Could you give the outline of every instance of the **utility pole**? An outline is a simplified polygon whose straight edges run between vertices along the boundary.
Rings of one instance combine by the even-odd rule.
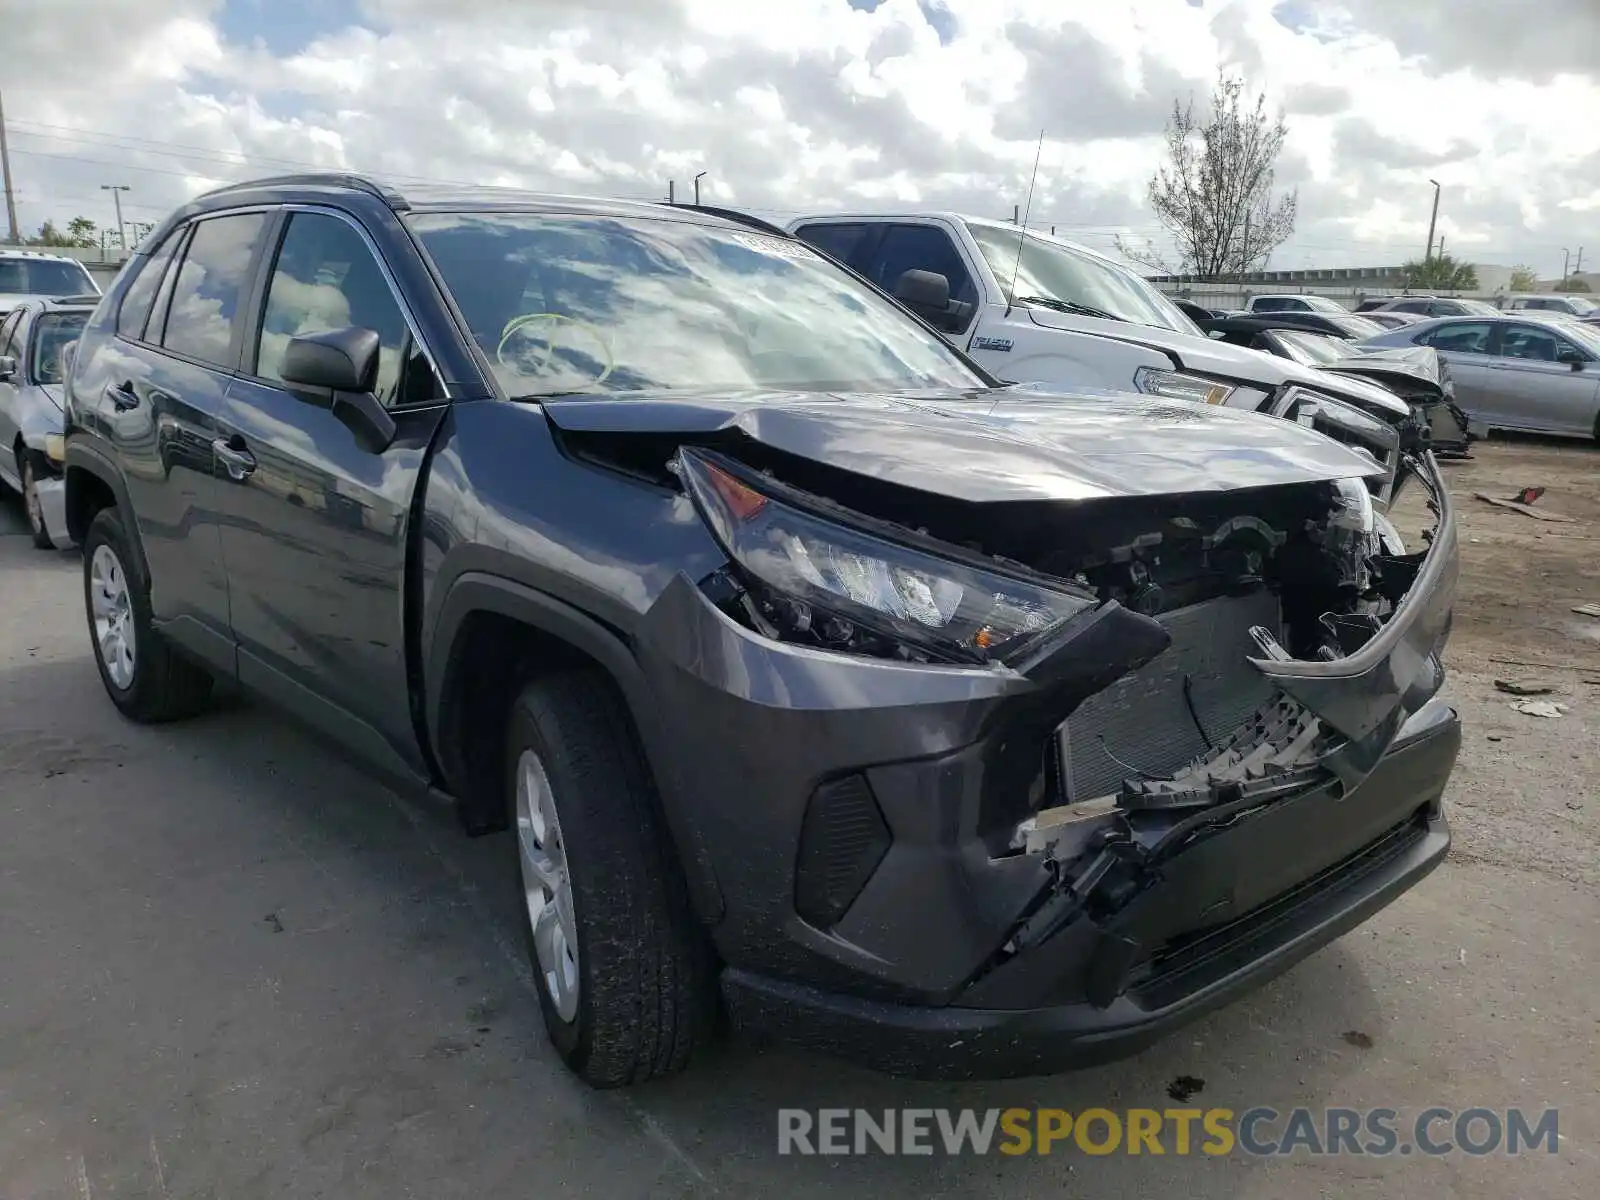
[[[4,192],[9,231],[9,242],[20,245],[21,239],[16,212],[6,133],[6,127],[3,104],[3,98],[0,98],[0,173],[3,173]]]
[[[1428,233],[1427,250],[1425,254],[1425,262],[1432,258],[1434,238],[1440,195],[1440,183],[1431,179],[1427,181],[1434,187],[1434,195]]]
[[[1574,275],[1581,273],[1584,247],[1579,246],[1574,263],[1573,270]]]
[[[1014,205],[1012,221],[1013,224],[1020,224],[1020,205]]]
[[[1563,262],[1563,267],[1561,275],[1561,282],[1564,284],[1568,276],[1571,253],[1569,249],[1563,248],[1564,259]]]
[[[675,205],[675,180],[669,179],[669,183],[667,199],[667,204],[670,206]]]
[[[708,172],[703,170],[693,177],[693,184],[694,204],[698,207],[700,203],[700,181]]]
[[[102,190],[108,190],[112,192],[114,203],[117,225],[117,239],[120,249],[127,250],[127,244],[120,203],[120,193],[131,190],[128,185],[100,185]]]

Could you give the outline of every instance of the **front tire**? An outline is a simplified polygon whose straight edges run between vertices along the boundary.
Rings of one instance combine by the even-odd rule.
[[[37,494],[36,477],[32,454],[25,450],[17,452],[18,474],[33,543],[36,548],[48,550],[55,548],[44,522],[42,508]]]
[[[213,688],[212,675],[178,655],[153,627],[147,584],[130,565],[135,561],[121,515],[116,508],[104,508],[95,515],[83,543],[85,605],[97,667],[109,697],[124,715],[140,723],[161,723],[190,716],[204,708]]]
[[[526,905],[526,936],[547,1032],[567,1066],[592,1086],[610,1089],[676,1073],[683,1068],[710,1026],[714,992],[708,943],[690,908],[684,881],[658,810],[652,782],[621,699],[607,678],[589,670],[548,675],[529,684],[513,704],[507,746],[507,777],[515,840]]]

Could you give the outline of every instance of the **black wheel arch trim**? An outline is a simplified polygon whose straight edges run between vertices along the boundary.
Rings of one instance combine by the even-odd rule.
[[[720,888],[707,855],[693,851],[702,843],[682,804],[673,802],[679,788],[652,690],[630,647],[617,632],[574,606],[527,585],[487,571],[467,569],[449,582],[435,615],[425,651],[425,692],[427,735],[438,760],[449,760],[442,747],[444,690],[449,675],[451,655],[464,624],[475,613],[491,613],[511,619],[563,641],[594,660],[615,682],[629,711],[662,801],[663,817],[674,843],[696,909],[702,920],[713,925],[725,910]]]
[[[64,472],[67,490],[67,509],[70,533],[74,541],[81,545],[88,528],[75,531],[71,529],[73,470],[82,470],[104,483],[112,493],[116,504],[129,518],[123,523],[136,561],[134,565],[142,581],[149,583],[149,570],[142,542],[123,478],[111,459],[96,446],[84,442],[80,436],[68,440],[65,451]]]

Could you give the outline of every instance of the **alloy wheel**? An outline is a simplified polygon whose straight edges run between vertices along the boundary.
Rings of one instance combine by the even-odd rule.
[[[539,972],[550,999],[562,1020],[571,1023],[577,1016],[580,990],[576,922],[573,892],[551,786],[541,758],[531,749],[523,749],[516,766],[516,825],[521,873]]]
[[[116,688],[127,690],[134,680],[137,646],[130,590],[125,570],[110,546],[102,544],[95,547],[90,564],[90,590],[96,645],[107,673]]]

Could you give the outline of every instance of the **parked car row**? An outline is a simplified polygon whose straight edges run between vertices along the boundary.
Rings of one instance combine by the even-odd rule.
[[[1458,569],[1452,505],[1414,405],[1368,379],[1208,338],[1148,284],[1099,256],[1007,226],[942,214],[807,219],[792,233],[731,213],[474,189],[391,189],[364,178],[314,175],[230,186],[190,202],[155,229],[84,323],[65,369],[64,519],[81,548],[89,641],[108,697],[133,721],[169,721],[201,710],[219,679],[264,695],[405,785],[454,802],[471,833],[507,830],[545,1026],[564,1062],[595,1087],[626,1085],[683,1068],[723,1008],[735,1024],[904,1074],[1031,1075],[1128,1053],[1279,972],[1394,900],[1442,861],[1450,841],[1441,799],[1461,742],[1457,715],[1437,697]],[[1423,489],[1434,525],[1409,547],[1383,515],[1403,488]]]

